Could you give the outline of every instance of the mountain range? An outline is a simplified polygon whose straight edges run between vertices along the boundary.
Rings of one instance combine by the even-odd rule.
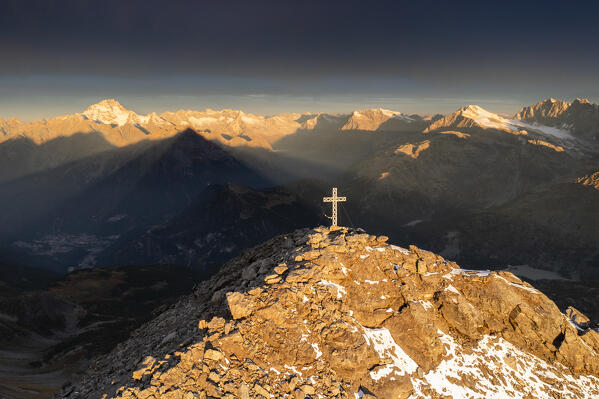
[[[180,263],[199,267],[206,262],[214,265],[273,234],[321,221],[326,211],[320,199],[335,184],[350,197],[340,214],[348,222],[386,233],[403,243],[414,242],[470,265],[488,266],[524,263],[568,273],[596,275],[598,232],[588,215],[595,211],[597,191],[590,182],[599,169],[597,140],[597,105],[579,99],[569,102],[549,99],[524,108],[512,117],[497,115],[473,104],[448,115],[426,116],[379,109],[357,110],[347,114],[303,113],[260,116],[232,110],[180,111],[139,115],[113,100],[104,100],[77,114],[25,123],[12,119],[0,121],[0,205],[4,211],[0,216],[0,260],[35,265],[59,271],[84,267],[120,264]],[[213,255],[197,256],[222,230],[236,233],[239,238],[210,250]],[[252,240],[259,222],[263,222],[262,232]]]
[[[0,284],[2,288],[0,332],[11,355],[0,363],[0,393],[19,398],[47,397],[86,366],[88,356],[109,352],[143,322],[191,290],[194,283],[213,284],[228,272],[221,266],[238,255],[242,262],[256,262],[248,249],[276,235],[327,223],[331,208],[321,200],[334,186],[349,200],[339,205],[339,221],[356,233],[359,226],[405,247],[415,244],[469,268],[498,270],[509,269],[547,294],[565,314],[570,306],[580,309],[596,323],[599,311],[595,298],[599,289],[599,226],[594,219],[599,213],[597,124],[596,105],[580,99],[569,103],[551,99],[526,107],[513,116],[495,114],[473,104],[448,115],[418,115],[380,109],[358,110],[345,114],[312,113],[259,116],[231,110],[182,111],[140,115],[111,100],[102,101],[77,114],[33,122],[0,121]],[[216,300],[221,295],[209,290],[203,293]],[[417,376],[419,390],[425,380]]]
[[[192,128],[209,140],[214,140],[229,146],[251,146],[269,148],[283,137],[301,130],[335,129],[339,130],[392,131],[425,129],[433,123],[428,130],[445,127],[473,127],[492,128],[511,131],[532,130],[563,138],[585,138],[597,141],[599,106],[584,99],[576,99],[572,102],[549,99],[523,108],[511,118],[505,118],[474,105],[467,106],[445,117],[439,115],[425,116],[381,109],[356,110],[348,114],[306,113],[289,113],[267,116],[248,114],[242,111],[226,109],[220,111],[209,109],[204,111],[184,110],[143,115],[127,109],[114,99],[108,99],[92,105],[82,112],[48,119],[43,119],[25,123],[13,118],[6,120],[0,118],[0,142],[22,138],[26,138],[39,145],[61,137],[69,137],[75,134],[97,132],[111,145],[120,147],[146,140],[161,140],[187,128]]]

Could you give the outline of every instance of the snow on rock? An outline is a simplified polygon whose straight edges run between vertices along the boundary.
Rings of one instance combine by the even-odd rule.
[[[488,270],[476,270],[464,269],[456,268],[458,269],[454,269],[450,272],[453,274],[459,274],[469,276],[486,277],[490,275],[492,273]]]
[[[575,138],[568,130],[536,124],[531,124],[523,122],[518,120],[506,120],[509,124],[515,127],[524,129],[529,130],[534,130],[539,131],[546,135],[552,136],[559,139],[566,140],[574,140]]]
[[[384,328],[373,329],[363,327],[364,332],[364,336],[368,344],[372,345],[382,360],[390,359],[391,363],[384,365],[386,366],[370,373],[372,379],[376,381],[393,373],[399,375],[410,374],[416,371],[418,366],[403,350],[394,340],[388,329]]]
[[[347,293],[344,287],[338,284],[326,280],[322,280],[318,283],[321,285],[327,286],[328,287],[332,287],[336,288],[337,292],[337,299],[341,299],[343,295],[347,294]]]
[[[565,315],[546,297],[510,273],[463,269],[435,254],[410,245],[409,250],[395,250],[383,238],[344,228],[322,228],[299,230],[290,235],[277,237],[228,262],[211,280],[200,283],[194,292],[139,329],[111,353],[94,360],[94,366],[75,387],[66,387],[60,396],[65,399],[107,397],[122,398],[161,397],[165,391],[174,397],[287,397],[312,397],[335,398],[362,397],[423,399],[443,397],[464,398],[599,398],[599,334],[587,325],[583,314]],[[242,273],[258,259],[262,266],[255,276]],[[149,367],[142,362],[150,356],[157,364]],[[359,256],[367,252],[370,256],[366,261]],[[265,276],[279,276],[265,282]]]
[[[515,132],[524,130],[529,131],[536,131],[548,136],[562,140],[575,140],[575,137],[567,130],[548,126],[540,125],[535,123],[531,124],[515,119],[507,119],[483,109],[482,107],[471,105],[464,110],[463,115],[472,119],[478,124],[483,127],[504,130],[510,130]]]
[[[397,111],[393,111],[379,108],[379,110],[383,115],[397,119],[399,119],[404,120],[409,122],[413,122],[414,120],[413,118],[409,116]]]
[[[132,111],[126,109],[117,101],[113,99],[108,99],[102,101],[87,108],[82,114],[86,118],[95,122],[105,124],[114,124],[120,126],[122,126],[128,123],[143,123],[147,121],[148,117],[146,116],[141,116]]]
[[[423,306],[423,307],[425,310],[432,309],[433,307],[432,303],[430,301],[418,300],[416,302]]]
[[[439,331],[441,340],[446,348],[446,358],[434,369],[425,374],[422,379],[414,378],[413,384],[417,391],[409,398],[420,398],[431,397],[422,393],[422,388],[426,385],[440,395],[450,395],[455,398],[478,398],[483,399],[524,398],[533,397],[541,399],[564,398],[594,398],[599,392],[599,379],[592,376],[582,376],[576,377],[569,375],[563,379],[557,376],[565,371],[562,365],[549,363],[535,356],[522,351],[502,338],[485,335],[471,351],[464,351],[452,336]]]
[[[531,287],[525,286],[525,285],[509,281],[503,277],[499,275],[495,275],[493,276],[504,281],[508,284],[515,287],[526,290],[533,293],[537,294],[541,293],[539,291]]]
[[[312,343],[311,345],[313,348],[315,352],[316,356],[315,358],[317,359],[321,357],[323,353],[320,350],[317,343]]]
[[[398,251],[405,255],[407,255],[411,252],[409,250],[395,245],[391,245],[390,247],[395,251]]]
[[[434,123],[424,131],[441,130],[449,128],[469,127],[468,121],[472,121],[476,125],[485,129],[495,129],[505,131],[513,134],[524,135],[534,134],[551,140],[566,141],[575,141],[575,137],[571,133],[563,127],[559,128],[540,125],[535,123],[531,124],[517,119],[509,119],[488,111],[477,105],[470,105],[460,109],[454,113]]]
[[[457,290],[454,286],[450,284],[451,285],[449,285],[443,290],[447,291],[452,292],[459,295],[459,291],[457,291]]]

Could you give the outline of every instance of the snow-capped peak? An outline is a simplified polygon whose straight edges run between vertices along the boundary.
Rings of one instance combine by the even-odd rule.
[[[402,119],[408,121],[413,121],[413,118],[412,118],[401,112],[397,111],[393,111],[380,108],[379,109],[379,110],[383,115],[398,119]]]
[[[468,115],[476,116],[483,115],[488,115],[499,116],[493,113],[492,113],[477,105],[472,104],[467,106],[466,106],[461,109],[460,112],[466,116],[470,117],[472,117]]]
[[[141,116],[132,111],[125,108],[117,101],[113,99],[106,99],[88,107],[82,114],[86,118],[98,123],[109,124],[115,124],[119,126],[125,125],[128,121],[135,122],[145,121],[148,117]]]
[[[472,119],[479,125],[483,127],[499,129],[505,129],[509,124],[507,120],[498,115],[488,111],[477,105],[468,105],[459,111],[462,116],[468,118]]]
[[[377,117],[381,115],[385,117],[398,119],[402,119],[407,121],[411,121],[414,119],[401,112],[389,110],[381,108],[375,108],[377,109],[354,110],[351,115],[353,117]]]
[[[573,103],[590,104],[589,100],[585,98],[575,98],[575,101],[574,99]]]
[[[565,130],[539,125],[533,125],[514,119],[507,119],[488,111],[477,105],[470,105],[463,108],[458,111],[462,116],[473,120],[480,126],[484,128],[489,128],[508,131],[517,132],[524,130],[532,130],[540,132],[546,135],[561,139],[571,140],[573,138],[569,132]]]
[[[390,110],[379,108],[378,110],[383,114],[389,116],[394,116],[398,114],[402,114],[399,112]]]

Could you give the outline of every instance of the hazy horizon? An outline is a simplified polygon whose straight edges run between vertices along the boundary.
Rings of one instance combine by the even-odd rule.
[[[464,106],[475,104],[500,115],[514,115],[524,106],[530,105],[551,97],[559,100],[572,101],[575,97],[546,96],[533,99],[527,102],[506,99],[470,98],[448,98],[436,97],[426,98],[392,97],[325,96],[313,97],[307,96],[299,97],[279,95],[252,94],[244,95],[179,96],[175,95],[151,96],[138,96],[132,95],[112,96],[107,94],[103,96],[37,96],[33,98],[22,97],[19,101],[13,98],[9,104],[0,103],[0,119],[16,118],[23,122],[30,122],[41,119],[46,119],[83,112],[87,107],[106,99],[115,99],[124,107],[139,114],[160,113],[168,111],[189,110],[203,111],[207,109],[219,110],[230,109],[264,116],[286,113],[327,113],[346,114],[359,109],[371,109],[382,108],[409,114],[418,114],[429,115],[440,114],[447,115]],[[596,99],[583,96],[577,96],[596,103]]]
[[[347,112],[357,108],[383,107],[409,113],[448,113],[472,102],[497,113],[512,114],[522,106],[550,97],[569,100],[580,96],[599,103],[599,52],[593,51],[599,32],[595,17],[599,12],[599,3],[579,2],[502,2],[500,7],[492,3],[464,1],[458,3],[382,1],[370,2],[356,0],[284,2],[261,0],[251,2],[129,1],[105,0],[101,2],[23,0],[0,3],[0,51],[4,56],[0,68],[0,118],[15,117],[25,121],[77,112],[103,98],[117,98],[127,107],[141,113],[176,109],[232,108],[260,114],[288,112]]]

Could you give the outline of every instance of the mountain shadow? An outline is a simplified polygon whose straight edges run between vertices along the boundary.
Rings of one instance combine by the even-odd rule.
[[[118,150],[120,156],[116,165],[105,165],[106,157],[94,165],[102,170],[89,169],[94,163],[79,162],[74,165],[40,175],[40,179],[51,177],[52,184],[41,186],[49,192],[34,191],[34,185],[26,184],[27,188],[20,192],[28,206],[24,206],[15,201],[7,205],[14,211],[4,216],[6,230],[10,225],[15,231],[5,231],[5,236],[14,237],[12,241],[18,240],[24,252],[37,253],[30,261],[54,259],[51,263],[75,266],[92,251],[95,255],[119,237],[132,231],[142,231],[152,225],[165,223],[186,209],[209,185],[233,183],[259,188],[273,185],[271,181],[216,144],[189,129],[167,139],[152,143],[136,145],[135,151]],[[44,196],[50,194],[53,206],[44,206]],[[31,217],[30,208],[39,208],[36,217]],[[83,188],[76,187],[89,176]],[[19,190],[10,191],[14,200]]]
[[[60,166],[18,178],[8,182],[0,183],[0,207],[5,211],[0,214],[0,239],[20,238],[30,225],[58,206],[64,201],[87,189],[117,170],[130,160],[138,156],[149,148],[157,144],[157,142],[144,141],[127,147],[115,148],[69,162]]]
[[[157,225],[138,235],[131,234],[124,237],[99,256],[97,264],[134,264],[171,263],[183,265],[196,269],[206,277],[216,272],[219,265],[237,255],[243,250],[276,235],[324,222],[317,204],[306,202],[281,187],[258,190],[247,186],[231,184],[208,186],[183,213],[164,224]]]
[[[98,132],[85,133],[81,132],[70,136],[58,137],[38,145],[31,138],[22,137],[16,138],[0,143],[0,183],[20,178],[45,170],[51,169],[67,163],[85,158],[98,153],[111,150],[117,148],[106,140],[102,134]]]

